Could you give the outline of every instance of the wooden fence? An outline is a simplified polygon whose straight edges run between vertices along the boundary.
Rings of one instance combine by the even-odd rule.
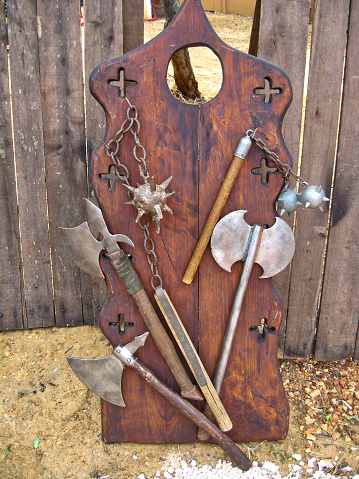
[[[94,324],[104,298],[105,284],[80,272],[66,252],[58,234],[58,226],[76,226],[85,219],[83,198],[92,193],[87,180],[87,163],[92,151],[103,139],[105,121],[100,107],[88,92],[88,77],[95,66],[106,59],[118,56],[143,42],[143,0],[120,1],[86,0],[84,4],[85,37],[81,37],[79,2],[74,0],[45,2],[33,0],[12,0],[7,3],[9,22],[5,22],[4,1],[1,5],[0,146],[1,167],[0,176],[0,330],[88,324]],[[321,185],[331,197],[330,210],[299,210],[293,225],[296,233],[296,252],[290,268],[274,280],[285,302],[287,313],[280,332],[279,353],[281,357],[307,359],[312,353],[317,360],[359,359],[358,318],[359,313],[358,276],[359,265],[356,239],[359,232],[357,207],[359,203],[358,189],[355,183],[358,177],[359,159],[357,148],[359,137],[359,67],[356,57],[359,51],[359,0],[342,0],[339,8],[337,0],[315,0],[310,48],[308,39],[310,0],[262,0],[258,1],[250,51],[282,68],[290,78],[293,88],[293,102],[285,117],[283,128],[286,143],[292,155],[295,168],[299,163],[301,175],[311,184]],[[303,115],[303,94],[305,99],[305,115]],[[82,41],[85,55],[82,63]]]

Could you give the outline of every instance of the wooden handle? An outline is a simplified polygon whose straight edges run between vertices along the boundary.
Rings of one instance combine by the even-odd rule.
[[[206,430],[200,427],[198,430],[197,434],[197,438],[202,441],[206,441],[208,440],[210,436]],[[208,404],[209,403],[206,403],[203,412],[203,414],[212,422],[214,421],[214,417],[213,413]]]
[[[214,387],[184,326],[167,293],[161,288],[156,288],[155,298],[170,328],[172,333],[176,340],[190,368],[198,383],[203,394],[217,421],[220,428],[224,431],[230,430],[233,426],[231,421]]]
[[[245,471],[251,469],[252,463],[249,459],[233,441],[224,434],[200,412],[187,401],[170,389],[158,379],[150,369],[149,369],[137,359],[131,366],[140,376],[144,378],[149,385],[155,389],[183,414],[200,428],[206,431],[213,439],[230,457],[236,466]]]
[[[132,296],[137,307],[160,352],[168,365],[181,389],[181,393],[184,397],[195,400],[202,400],[203,398],[197,387],[191,381],[186,371],[183,366],[172,342],[162,324],[149,299],[137,275],[126,254],[122,250],[109,256],[114,267],[120,278],[123,282],[127,290]]]
[[[196,247],[182,279],[183,282],[187,284],[191,284],[195,275],[214,228],[230,193],[243,163],[244,158],[234,156],[229,169],[210,213]]]

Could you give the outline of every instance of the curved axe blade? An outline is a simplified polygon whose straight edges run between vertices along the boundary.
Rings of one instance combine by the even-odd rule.
[[[115,355],[111,354],[111,355],[98,359],[82,359],[70,357],[67,358],[69,364],[76,375],[85,385],[90,390],[103,399],[113,404],[124,407],[125,405],[122,394],[121,385],[121,380],[124,367],[120,360]]]
[[[230,273],[233,264],[237,261],[244,260],[251,240],[251,235],[252,229],[243,218],[247,210],[239,210],[230,213],[221,219],[216,226],[213,232],[211,242],[212,255],[217,263],[224,269]],[[257,249],[255,260],[263,269],[263,273],[260,278],[268,278],[274,276],[285,268],[289,263],[293,256],[295,248],[295,241],[293,233],[288,224],[280,218],[276,218],[275,224],[270,228],[262,229],[260,244]]]
[[[149,333],[148,332],[136,338],[125,346],[118,345],[113,351],[111,355],[98,359],[83,359],[67,357],[69,364],[76,375],[86,386],[90,390],[103,399],[118,406],[125,407],[125,405],[122,394],[121,381],[124,365],[125,364],[131,365],[135,359],[133,355],[139,347],[143,346]]]
[[[105,278],[99,264],[99,254],[104,248],[101,242],[97,241],[92,234],[86,221],[80,225],[74,228],[60,228],[65,243],[75,263],[82,269],[88,273],[98,277]]]
[[[274,276],[284,269],[290,262],[294,254],[295,248],[295,239],[291,228],[285,221],[280,218],[276,217],[276,222],[271,228],[265,229],[262,232],[261,242],[256,256],[255,261],[263,267],[263,273],[259,278],[268,278]]]

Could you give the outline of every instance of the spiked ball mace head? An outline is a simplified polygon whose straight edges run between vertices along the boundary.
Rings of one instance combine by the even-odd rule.
[[[162,211],[166,211],[173,214],[172,210],[167,205],[167,198],[175,193],[174,192],[166,193],[165,190],[172,178],[172,176],[158,186],[155,181],[153,176],[148,184],[147,180],[143,185],[137,184],[137,188],[124,184],[125,188],[133,195],[133,199],[125,204],[130,204],[136,207],[138,211],[136,222],[137,223],[144,214],[148,219],[152,219],[156,232],[160,233],[160,221],[163,217]]]

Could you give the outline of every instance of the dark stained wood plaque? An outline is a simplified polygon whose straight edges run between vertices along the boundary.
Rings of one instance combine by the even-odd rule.
[[[182,283],[183,275],[230,163],[237,145],[248,129],[258,129],[257,133],[284,163],[292,164],[281,134],[282,119],[292,97],[291,86],[285,74],[268,63],[233,49],[222,42],[210,26],[199,0],[187,0],[169,27],[147,44],[123,56],[101,64],[95,69],[90,79],[91,92],[104,108],[107,121],[105,144],[113,138],[125,119],[128,106],[125,96],[138,109],[141,126],[140,141],[146,150],[148,171],[160,183],[173,176],[167,191],[176,193],[167,200],[174,216],[164,212],[160,233],[156,234],[152,224],[150,229],[158,259],[159,274],[209,374],[213,376],[233,299],[241,275],[241,263],[235,263],[231,274],[221,269],[214,260],[208,246],[192,285]],[[271,279],[259,279],[261,268],[256,264],[252,272],[220,396],[234,426],[228,435],[237,442],[283,439],[288,430],[288,407],[277,362],[277,338],[283,312],[282,300],[273,287]],[[125,370],[122,380],[125,409],[102,401],[103,439],[107,442],[174,443],[196,441],[196,427],[176,410],[130,370]],[[132,205],[123,205],[128,199],[126,189],[111,174],[112,159],[102,143],[92,156],[92,180],[96,197],[112,234],[121,233],[130,237],[136,246],[132,251],[126,246],[125,251],[133,255],[132,263],[161,319],[150,283],[151,273],[143,246],[143,232],[135,222],[137,211]],[[253,145],[244,163],[222,214],[241,209],[247,210],[246,222],[273,226],[275,219],[275,200],[283,186],[283,178],[270,160],[263,161],[264,153]],[[223,84],[218,96],[201,106],[182,103],[171,94],[166,82],[167,68],[173,53],[186,46],[207,46],[219,57],[223,70]],[[103,257],[101,261],[108,287],[108,297],[100,318],[100,327],[112,344],[126,343],[147,330],[132,300],[120,282],[108,259]],[[137,354],[167,385],[179,392],[174,379],[151,338]],[[129,131],[120,143],[119,157],[129,170],[131,186],[142,182],[133,156],[134,140]],[[275,328],[275,334],[267,334],[263,342],[259,342],[256,327],[264,317],[269,328]],[[129,324],[121,338],[117,324],[120,320]]]

